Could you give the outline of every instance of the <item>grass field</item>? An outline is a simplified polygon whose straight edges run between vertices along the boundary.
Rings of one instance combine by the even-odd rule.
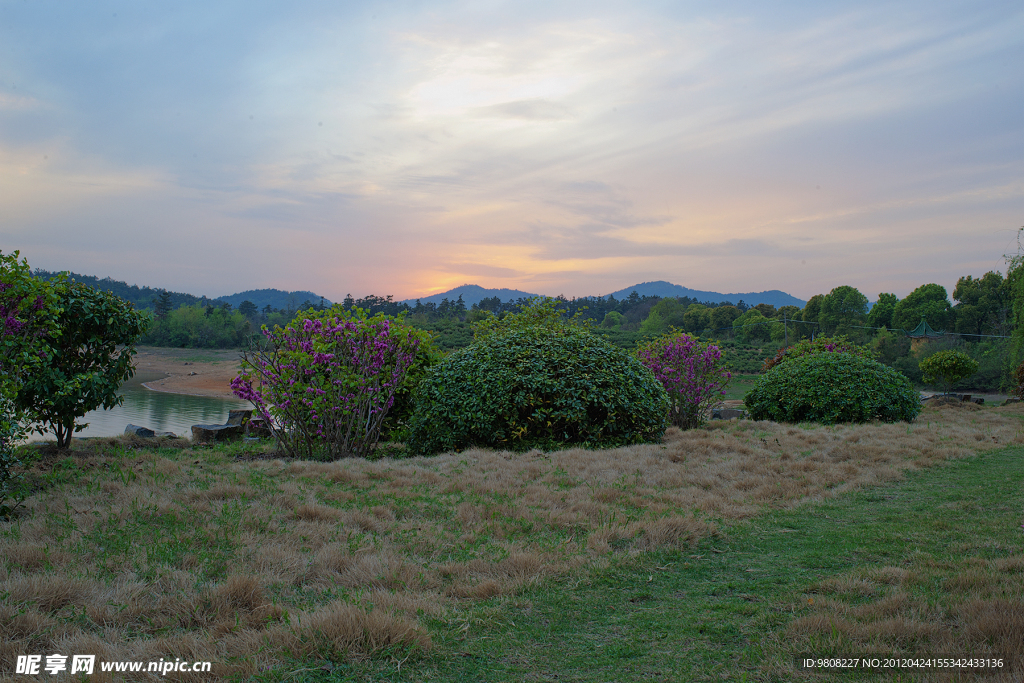
[[[28,474],[38,489],[16,520],[0,523],[0,680],[27,680],[11,674],[17,654],[92,653],[105,660],[213,660],[217,678],[269,681],[489,680],[818,680],[823,674],[794,669],[793,657],[802,654],[1002,654],[1004,673],[984,680],[1019,680],[1024,663],[1013,658],[1024,643],[1024,523],[1023,408],[927,407],[915,424],[827,427],[730,420],[689,432],[669,431],[663,443],[610,450],[513,453],[480,451],[401,461],[287,462],[253,446],[200,448],[174,441],[157,450],[136,439],[81,442],[72,453],[40,451]],[[834,680],[878,677],[878,673],[844,672]],[[943,680],[945,674],[932,672],[903,680]],[[176,680],[210,680],[209,675],[170,674]]]

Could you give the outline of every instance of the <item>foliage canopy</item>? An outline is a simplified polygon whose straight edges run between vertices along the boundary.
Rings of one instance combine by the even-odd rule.
[[[60,333],[46,338],[46,363],[25,377],[18,391],[16,403],[30,418],[39,424],[38,433],[54,432],[59,447],[68,448],[73,434],[84,429],[88,424],[76,424],[77,419],[98,408],[109,409],[124,402],[116,392],[122,383],[134,375],[132,360],[136,345],[150,323],[147,314],[136,311],[132,305],[107,291],[97,290],[81,283],[58,279],[50,282],[59,312],[55,321]]]
[[[954,384],[973,375],[979,369],[979,363],[963,352],[952,350],[947,350],[935,353],[920,362],[919,367],[923,374],[923,379],[926,383],[939,385],[944,393],[948,393]]]

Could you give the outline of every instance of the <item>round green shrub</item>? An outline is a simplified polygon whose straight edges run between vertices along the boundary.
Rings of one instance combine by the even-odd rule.
[[[575,326],[513,328],[501,334],[489,335],[450,355],[431,370],[418,387],[410,427],[409,450],[418,456],[455,451],[477,446],[514,450],[563,448],[567,446],[608,447],[659,440],[667,426],[668,398],[662,385],[640,361],[601,338]]]
[[[921,410],[920,396],[908,379],[896,371],[873,360],[844,353],[822,353],[805,356],[777,365],[759,378],[745,398],[745,404],[753,419],[767,419],[779,422],[816,422],[827,424],[850,422],[864,422],[876,419],[886,422],[913,421]]]

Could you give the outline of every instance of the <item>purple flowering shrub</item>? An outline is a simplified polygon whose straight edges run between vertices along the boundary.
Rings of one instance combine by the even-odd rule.
[[[805,356],[821,353],[845,353],[857,357],[869,360],[874,360],[874,355],[866,348],[858,345],[851,341],[846,336],[841,335],[833,337],[819,337],[812,341],[805,339],[791,346],[782,349],[772,358],[764,362],[761,372],[766,373],[774,367],[784,362],[789,362]]]
[[[713,406],[720,401],[731,378],[731,373],[725,369],[721,349],[710,343],[703,342],[685,333],[671,332],[638,348],[635,355],[651,371],[664,387],[670,399],[670,422],[682,429],[698,427],[705,423]]]
[[[296,458],[333,460],[348,456],[368,456],[379,439],[383,422],[416,359],[424,335],[382,314],[369,318],[360,308],[350,312],[336,307],[322,312],[304,311],[286,328],[263,329],[264,343],[252,346],[243,356],[241,374],[232,381],[233,393],[251,403],[289,455]]]

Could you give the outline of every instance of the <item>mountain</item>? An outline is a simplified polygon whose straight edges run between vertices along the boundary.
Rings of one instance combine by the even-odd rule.
[[[736,304],[741,300],[749,306],[765,303],[778,307],[788,305],[797,306],[803,308],[806,302],[779,290],[772,290],[760,292],[736,293],[723,294],[716,292],[690,289],[664,281],[642,283],[616,291],[609,295],[619,299],[627,298],[633,291],[642,296],[677,297],[686,296],[702,302],[708,301],[717,303],[727,301]]]
[[[444,297],[454,302],[461,295],[466,306],[468,308],[486,298],[492,298],[496,296],[503,302],[537,296],[536,294],[506,288],[496,289],[487,289],[477,285],[467,284],[455,288],[446,292],[425,297],[420,297],[419,301],[424,304],[431,303],[440,304]],[[404,301],[411,306],[415,306],[416,298]]]
[[[333,302],[310,291],[305,290],[288,292],[276,289],[261,289],[259,290],[249,290],[231,295],[218,297],[216,300],[230,303],[235,309],[244,301],[249,301],[256,305],[257,309],[261,310],[268,305],[276,309],[289,310],[296,310],[306,301],[312,304],[318,304],[322,298],[325,304],[330,306]]]

